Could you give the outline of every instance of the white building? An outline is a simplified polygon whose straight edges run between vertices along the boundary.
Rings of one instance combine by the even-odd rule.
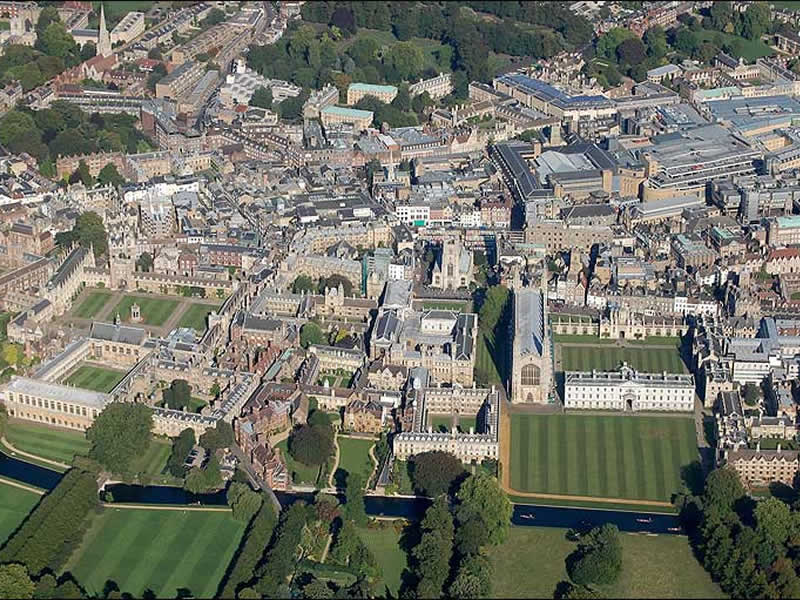
[[[114,44],[120,42],[127,43],[144,33],[145,29],[145,13],[133,11],[127,14],[113,29],[110,34],[111,43]]]
[[[691,412],[694,408],[695,387],[692,375],[663,373],[640,373],[624,365],[618,371],[602,372],[594,370],[590,372],[566,372],[565,377],[565,409],[579,409],[610,410],[627,412],[646,411]]]
[[[298,86],[285,81],[265,78],[245,65],[244,60],[238,60],[236,66],[235,72],[227,75],[224,85],[220,89],[220,100],[224,106],[231,107],[237,104],[249,104],[251,97],[258,88],[263,87],[272,91],[274,103],[279,103],[289,97],[297,97],[303,90]]]

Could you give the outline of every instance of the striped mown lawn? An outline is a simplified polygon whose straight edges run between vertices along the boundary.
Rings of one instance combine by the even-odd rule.
[[[90,445],[83,432],[64,430],[52,428],[41,425],[13,422],[9,422],[5,430],[5,437],[17,449],[48,459],[70,464],[75,455],[87,455]]]
[[[171,445],[168,441],[161,439],[153,439],[150,444],[146,452],[137,457],[132,463],[130,469],[132,473],[139,474],[146,474],[154,477],[160,475],[165,467],[171,451]]]
[[[84,364],[70,374],[64,381],[65,384],[85,389],[103,392],[109,392],[124,376],[125,372],[112,369]]]
[[[40,500],[41,496],[26,490],[15,487],[4,483],[0,483],[0,547],[12,532],[16,530],[31,510]]]
[[[112,316],[119,314],[122,320],[126,322],[130,322],[130,307],[135,303],[140,306],[142,319],[145,324],[153,326],[159,326],[163,325],[176,309],[180,301],[176,300],[135,296],[126,296],[120,301],[112,312]]]
[[[339,477],[343,477],[342,471],[349,473],[358,473],[362,478],[363,484],[367,485],[370,476],[375,466],[369,456],[369,449],[375,442],[375,440],[349,438],[338,436],[337,441],[340,452],[340,456],[337,470]]]
[[[606,345],[597,347],[583,346],[572,346],[564,344],[561,347],[561,364],[564,371],[614,370],[623,362],[627,362],[630,367],[645,372],[687,373],[687,370],[676,348],[639,348],[635,347],[611,348]]]
[[[191,304],[181,317],[178,324],[179,327],[190,327],[194,329],[199,333],[203,333],[206,329],[206,317],[210,312],[218,309],[220,305],[212,304]]]
[[[80,318],[93,318],[99,313],[111,298],[111,292],[107,291],[91,291],[88,295],[82,302],[74,313],[74,315]]]
[[[122,591],[140,598],[146,590],[152,590],[155,597],[166,598],[177,597],[179,588],[189,590],[191,597],[212,598],[233,554],[238,546],[244,527],[242,523],[234,520],[229,512],[212,512],[105,508],[95,520],[81,545],[66,564],[65,569],[71,571],[91,595],[101,595],[107,579],[114,580]]]
[[[694,421],[688,417],[603,416],[595,415],[526,415],[516,414],[511,416],[511,486],[515,491],[645,500],[669,501],[672,494],[681,489],[681,468],[698,459]]]

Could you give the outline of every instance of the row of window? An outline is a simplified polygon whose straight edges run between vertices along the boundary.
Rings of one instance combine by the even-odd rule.
[[[20,411],[17,411],[16,415],[12,408],[10,411],[11,416],[49,424],[81,430],[86,430],[87,428],[84,424],[67,421],[57,417],[44,416],[39,414]]]
[[[33,407],[37,407],[85,417],[95,418],[97,415],[97,409],[88,409],[87,407],[75,405],[53,400],[30,396],[26,394],[9,394],[9,400]]]
[[[625,404],[621,401],[579,401],[567,399],[565,404],[567,408],[596,408],[601,409],[605,408],[612,409],[621,409]],[[655,409],[666,409],[691,411],[693,407],[692,403],[679,403],[671,402],[667,403],[661,402],[646,402],[636,401],[636,410]]]

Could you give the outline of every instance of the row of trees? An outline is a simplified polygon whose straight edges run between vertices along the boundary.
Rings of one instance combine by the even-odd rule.
[[[74,468],[65,475],[54,489],[45,496],[8,540],[0,552],[0,563],[15,562],[23,564],[31,575],[39,575],[45,568],[57,573],[80,542],[85,531],[90,513],[98,504],[96,474]]]
[[[66,247],[76,243],[82,247],[87,248],[93,248],[95,257],[99,257],[106,253],[108,248],[107,235],[102,219],[95,211],[88,211],[80,214],[76,220],[75,224],[71,230],[57,233],[55,237],[55,241],[59,246]]]
[[[173,440],[171,452],[167,462],[166,469],[173,477],[183,478],[185,474],[185,461],[195,444],[195,435],[194,430],[190,428],[186,428]]]
[[[86,592],[74,578],[71,574],[67,573],[58,578],[51,572],[46,572],[37,577],[32,577],[28,570],[24,565],[18,563],[0,564],[0,598],[37,599],[79,599],[88,597]]]
[[[692,542],[705,567],[724,591],[734,597],[763,598],[800,598],[800,582],[794,565],[800,550],[800,513],[796,499],[792,506],[782,499],[771,497],[757,502],[747,496],[736,472],[728,467],[714,470],[706,480],[703,493],[698,496],[687,495],[679,499],[682,519]],[[795,495],[790,492],[789,500]]]
[[[420,525],[421,533],[418,544],[411,551],[411,576],[407,581],[403,593],[414,593],[417,597],[430,598],[446,597],[461,598],[485,598],[491,594],[492,566],[482,551],[485,546],[500,544],[506,539],[513,507],[495,478],[481,471],[467,477],[460,485],[452,500],[445,494],[439,495],[427,511]]]
[[[11,110],[0,119],[0,143],[14,153],[26,152],[39,161],[42,175],[55,178],[55,161],[57,157],[91,153],[116,151],[134,153],[150,147],[141,131],[135,128],[136,116],[122,114],[86,114],[77,106],[61,100],[52,103],[51,107],[35,111],[22,107]],[[103,178],[103,183],[114,175],[109,170]],[[89,178],[88,183],[94,182]]]

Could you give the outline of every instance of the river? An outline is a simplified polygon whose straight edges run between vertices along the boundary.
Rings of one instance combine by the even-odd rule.
[[[530,504],[515,504],[511,520],[514,525],[564,528],[583,527],[605,523],[614,523],[621,531],[637,533],[666,534],[680,533],[677,517],[670,515],[629,511],[561,507]],[[221,491],[214,494],[194,495],[180,488],[165,486],[143,486],[123,484],[115,484],[105,488],[112,493],[114,502],[171,505],[199,504],[217,506],[226,504],[225,492]],[[17,459],[0,452],[0,476],[46,490],[52,489],[62,477],[61,473]],[[423,498],[376,496],[365,496],[365,505],[367,514],[375,517],[420,519],[431,500]],[[275,492],[280,502],[284,506],[299,500],[311,500],[314,494],[307,492]]]

